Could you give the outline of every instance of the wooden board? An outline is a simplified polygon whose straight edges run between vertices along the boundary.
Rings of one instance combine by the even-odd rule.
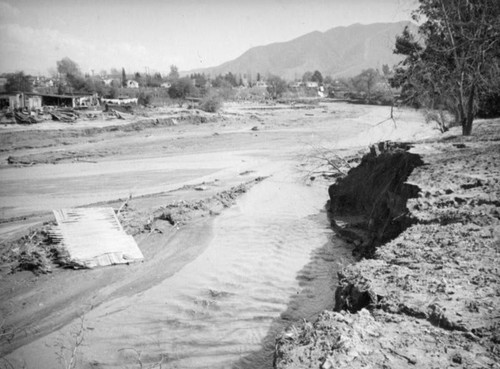
[[[58,225],[53,231],[53,235],[57,238],[69,254],[70,262],[89,268],[108,265],[134,262],[144,259],[143,255],[133,237],[126,234],[112,208],[79,208],[77,209],[62,209],[53,211]]]

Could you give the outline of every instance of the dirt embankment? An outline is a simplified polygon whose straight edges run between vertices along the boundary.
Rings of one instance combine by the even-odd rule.
[[[325,311],[315,322],[289,328],[278,337],[275,358],[275,368],[366,368],[440,368],[445,367],[468,368],[500,368],[500,270],[499,263],[500,241],[500,121],[480,122],[473,137],[448,136],[435,142],[420,142],[408,151],[409,146],[376,150],[364,157],[360,166],[352,170],[348,176],[329,188],[334,226],[339,235],[355,243],[357,254],[364,258],[340,272],[334,311]]]
[[[58,150],[44,153],[16,154],[16,152],[25,149],[45,148],[61,146],[67,146],[81,142],[83,137],[93,142],[104,140],[117,132],[123,134],[134,133],[152,128],[169,127],[179,124],[198,124],[217,121],[218,115],[204,113],[198,110],[189,111],[189,110],[167,115],[158,114],[152,117],[145,117],[135,116],[126,120],[117,120],[113,123],[108,123],[102,126],[90,126],[83,128],[45,130],[42,136],[38,130],[24,131],[21,136],[18,131],[2,132],[0,153],[7,152],[12,153],[7,158],[7,164],[21,166],[49,163],[53,164],[67,160],[86,161],[110,155],[118,152],[105,149],[89,151],[85,150],[76,150],[64,151]]]

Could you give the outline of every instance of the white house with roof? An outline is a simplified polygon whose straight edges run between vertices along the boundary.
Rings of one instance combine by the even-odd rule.
[[[316,81],[307,81],[306,83],[306,87],[309,88],[318,88],[319,86],[318,82]]]
[[[129,88],[139,88],[139,83],[137,81],[133,80],[127,80],[126,83],[126,87]]]

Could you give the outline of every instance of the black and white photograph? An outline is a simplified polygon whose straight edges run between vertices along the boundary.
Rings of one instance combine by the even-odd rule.
[[[500,0],[0,0],[0,369],[467,369],[500,369]]]

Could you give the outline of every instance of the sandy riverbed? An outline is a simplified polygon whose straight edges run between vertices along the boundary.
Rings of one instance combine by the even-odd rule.
[[[141,314],[132,313],[135,322],[122,332],[120,325],[129,315],[118,315],[125,306],[162,303],[162,286],[176,295],[175,301],[182,305],[187,279],[175,280],[195,265],[202,271],[216,258],[218,248],[227,243],[243,244],[238,237],[249,239],[258,232],[229,234],[228,228],[245,230],[248,226],[248,220],[260,213],[273,215],[262,220],[268,227],[266,233],[276,234],[274,239],[257,238],[259,245],[275,242],[277,251],[289,244],[301,251],[308,238],[293,237],[288,228],[296,222],[308,225],[300,234],[319,228],[309,238],[317,240],[296,258],[290,276],[274,287],[286,291],[260,320],[265,323],[251,330],[252,334],[230,351],[231,337],[211,355],[214,366],[227,367],[240,360],[241,366],[250,365],[245,359],[262,350],[263,340],[276,319],[289,310],[291,291],[297,291],[298,296],[318,296],[332,284],[331,280],[319,283],[307,277],[301,282],[296,279],[313,254],[330,242],[331,234],[325,234],[325,217],[321,220],[322,208],[327,198],[327,181],[323,181],[314,173],[319,162],[311,159],[320,148],[337,149],[342,154],[382,139],[415,139],[433,136],[438,132],[425,124],[419,112],[399,108],[391,121],[389,107],[363,106],[322,102],[316,105],[293,106],[279,105],[227,104],[222,112],[216,116],[194,111],[174,112],[163,111],[161,117],[175,116],[175,125],[159,125],[142,129],[127,130],[132,121],[83,122],[75,126],[49,125],[22,127],[2,127],[0,134],[2,145],[0,172],[0,235],[3,246],[0,296],[2,317],[1,354],[11,363],[31,368],[57,366],[59,349],[72,345],[72,334],[82,315],[86,316],[87,345],[78,352],[79,364],[97,367],[138,367],[137,357],[145,363],[154,363],[175,352],[178,356],[169,358],[173,367],[202,367],[205,359],[194,360],[203,350],[203,341],[195,354],[180,344],[173,348],[167,329],[158,336],[158,343],[149,343],[143,357],[139,354],[148,330],[141,330]],[[130,198],[122,220],[127,231],[133,234],[146,257],[144,262],[134,265],[74,271],[53,267],[52,273],[36,275],[29,271],[9,272],[15,266],[11,255],[20,237],[33,234],[43,223],[51,220],[51,209],[105,203],[117,208]],[[258,310],[273,303],[273,289],[260,289],[257,278],[247,288],[257,290]],[[286,249],[275,254],[262,253],[238,254],[240,264],[247,258],[259,265],[259,258],[279,260]],[[338,243],[328,248],[327,269],[340,262],[338,254],[351,252]],[[125,333],[136,338],[123,341],[121,346],[133,344],[132,351],[125,354],[116,346],[104,344]],[[175,225],[154,217],[172,203],[177,211]],[[215,215],[226,212],[227,203],[236,203],[238,212],[231,215],[239,221],[225,223]],[[280,210],[294,214],[285,225],[280,223]],[[109,315],[116,317],[120,321],[99,322]],[[305,203],[293,199],[299,193],[304,193]],[[226,287],[225,292],[236,293],[240,287]],[[236,326],[243,316],[231,315]],[[203,291],[193,292],[194,299],[203,297]],[[267,182],[268,190],[255,192]],[[191,117],[206,116],[205,123]],[[314,271],[322,270],[318,263],[314,262]],[[244,192],[234,187],[245,183]],[[209,277],[220,278],[216,269]],[[294,313],[291,319],[300,319],[300,313]],[[318,313],[326,302],[318,303]],[[267,177],[261,184],[254,179]],[[214,360],[226,355],[227,361]],[[189,310],[185,300],[181,309]],[[271,264],[262,270],[277,268]],[[266,279],[279,278],[275,273]],[[177,327],[182,336],[187,332]],[[165,325],[173,330],[171,321]],[[235,296],[234,303],[243,301]],[[244,309],[243,314],[254,314]]]

